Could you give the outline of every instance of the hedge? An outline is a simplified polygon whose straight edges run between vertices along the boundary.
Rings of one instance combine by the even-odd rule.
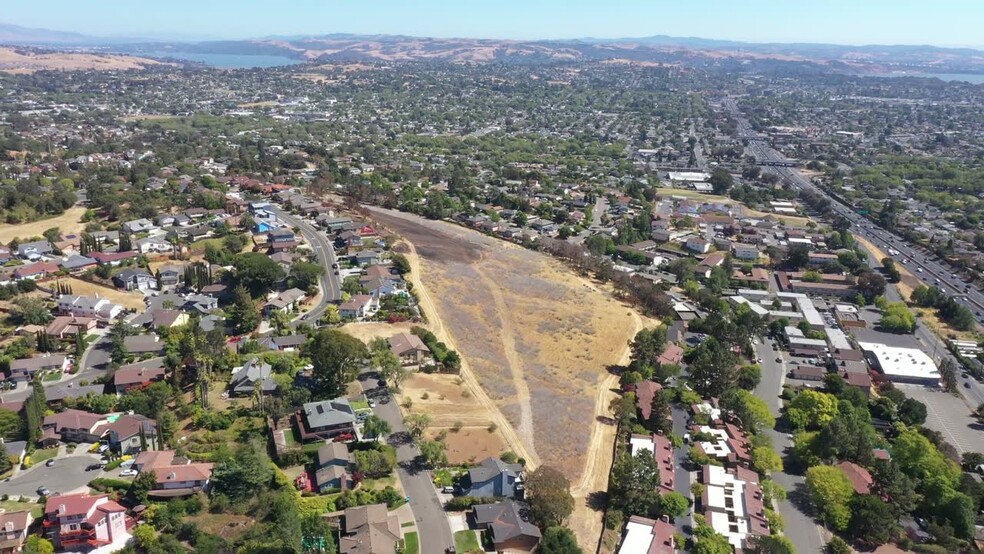
[[[464,496],[460,497],[455,497],[445,503],[445,511],[464,511],[470,509],[472,506],[480,504],[493,504],[497,502],[497,499],[493,497],[479,497]]]

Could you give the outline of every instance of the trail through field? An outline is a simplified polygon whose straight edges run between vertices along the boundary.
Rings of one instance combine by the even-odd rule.
[[[487,409],[490,417],[512,451],[518,456],[526,459],[528,467],[535,468],[541,462],[532,450],[526,448],[526,444],[479,383],[466,359],[462,357],[460,376],[475,399]],[[454,350],[459,350],[452,337],[446,330],[428,290],[421,280],[422,271],[419,256],[414,245],[408,241],[403,242],[409,251],[407,257],[411,269],[409,278],[418,294],[419,304],[424,313],[428,318],[429,328],[439,340]]]

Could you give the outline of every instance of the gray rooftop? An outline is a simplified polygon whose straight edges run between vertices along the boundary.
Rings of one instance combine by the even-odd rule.
[[[349,402],[346,398],[341,397],[331,400],[307,403],[303,405],[304,414],[310,428],[318,428],[338,425],[348,423],[354,423],[356,419],[354,411]]]

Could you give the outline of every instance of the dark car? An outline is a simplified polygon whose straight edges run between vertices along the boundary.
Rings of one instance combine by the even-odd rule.
[[[55,465],[55,461],[54,459],[50,459],[46,461],[46,467],[51,467]]]
[[[971,387],[969,382],[964,382],[963,386],[968,389],[972,388]]]
[[[85,471],[94,471],[103,469],[104,465],[105,464],[95,463],[94,464],[90,464],[86,466]]]

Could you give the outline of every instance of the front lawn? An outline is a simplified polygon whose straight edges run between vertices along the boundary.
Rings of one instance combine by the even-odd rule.
[[[61,379],[63,374],[62,371],[55,371],[44,374],[42,381],[47,382],[57,381]]]
[[[351,407],[356,411],[363,410],[369,410],[370,408],[367,400],[363,398],[364,399],[354,400],[350,402]]]
[[[403,550],[403,554],[419,554],[419,543],[418,536],[417,532],[409,532],[404,535],[404,541],[405,545]]]
[[[464,530],[455,532],[454,537],[455,547],[457,552],[463,554],[476,550],[481,550],[481,548],[475,531],[471,530]]]
[[[40,519],[43,515],[43,507],[41,504],[30,502],[21,502],[14,500],[9,500],[7,501],[0,501],[0,509],[4,510],[6,513],[26,511],[30,511],[35,519]]]
[[[51,447],[51,448],[35,450],[30,456],[31,464],[36,465],[44,462],[56,456],[58,452],[58,447]]]

